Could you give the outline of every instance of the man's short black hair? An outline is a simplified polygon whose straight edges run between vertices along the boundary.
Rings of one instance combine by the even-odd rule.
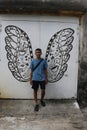
[[[43,51],[39,48],[38,48],[34,50],[36,51],[34,52],[38,51],[42,52]]]

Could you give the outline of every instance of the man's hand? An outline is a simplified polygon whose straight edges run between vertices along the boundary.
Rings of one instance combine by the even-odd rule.
[[[46,79],[45,82],[46,85],[48,83],[48,79]]]
[[[32,80],[32,71],[31,69],[30,76],[30,85],[34,84],[33,83]]]
[[[48,82],[48,72],[46,68],[45,70],[45,75],[46,77],[45,84],[49,83]]]
[[[31,78],[30,81],[30,85],[34,84],[33,83]]]

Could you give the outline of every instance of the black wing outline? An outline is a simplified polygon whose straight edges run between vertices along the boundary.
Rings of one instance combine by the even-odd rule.
[[[48,78],[49,82],[53,83],[58,81],[62,78],[64,74],[67,69],[68,66],[67,63],[70,57],[70,54],[69,53],[72,49],[73,48],[72,43],[74,39],[73,34],[74,34],[74,30],[70,28],[67,28],[63,29],[53,35],[49,42],[47,47],[45,59],[47,60],[48,64]]]
[[[6,25],[5,31],[7,35],[5,38],[6,45],[5,48],[7,52],[8,66],[14,77],[18,80],[22,82],[26,82],[29,81],[29,75],[30,69],[29,71],[29,66],[33,58],[33,53],[31,43],[29,38],[27,34],[23,30],[16,26],[12,25],[8,25],[7,27]],[[70,55],[69,53],[72,49],[73,48],[72,43],[74,39],[73,34],[74,34],[74,30],[70,28],[65,28],[54,34],[50,40],[47,47],[45,59],[47,60],[48,64],[48,76],[49,82],[53,83],[56,82],[62,78],[64,74],[67,69],[68,66],[67,63],[70,57]]]
[[[15,78],[16,79],[22,82],[26,82],[29,81],[29,75],[30,71],[29,66],[33,58],[33,55],[31,43],[29,38],[26,32],[23,31],[23,30],[16,26],[12,25],[9,25],[5,27],[5,31],[7,35],[5,38],[6,45],[5,48],[7,52],[8,66],[12,74]]]

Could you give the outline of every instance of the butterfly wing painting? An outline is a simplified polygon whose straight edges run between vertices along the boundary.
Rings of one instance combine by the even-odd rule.
[[[32,58],[33,60],[33,55],[31,43],[29,38],[26,32],[25,32],[21,29],[20,28],[13,25],[8,25],[7,27],[6,25],[5,31],[7,35],[5,38],[6,45],[5,48],[7,52],[8,66],[12,74],[15,78],[16,79],[22,82],[30,81],[29,80],[29,71],[30,73],[29,66],[30,65]]]
[[[49,42],[47,47],[45,59],[47,60],[48,64],[48,78],[49,82],[54,83],[52,82],[57,82],[59,80],[63,77],[64,73],[67,69],[67,61],[69,60],[70,56],[69,52],[71,51],[73,46],[72,47],[72,43],[74,39],[73,34],[74,34],[74,30],[70,28],[66,28],[62,30],[61,30],[53,35]]]
[[[26,32],[23,31],[23,30],[16,26],[12,25],[8,25],[7,27],[6,25],[5,31],[7,35],[5,38],[6,45],[5,48],[7,52],[8,66],[13,76],[18,80],[22,82],[26,82],[29,81],[29,74],[30,70],[29,67],[31,62],[33,58],[33,54],[32,47],[30,40]],[[67,69],[67,63],[70,57],[70,54],[69,54],[72,49],[72,43],[74,39],[73,34],[74,34],[74,30],[70,28],[65,28],[54,34],[50,40],[47,47],[45,59],[47,60],[48,64],[48,78],[49,82],[53,83],[56,82],[62,78],[64,74]]]

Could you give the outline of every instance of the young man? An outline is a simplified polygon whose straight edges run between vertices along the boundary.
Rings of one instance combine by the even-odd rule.
[[[45,60],[41,58],[42,50],[39,48],[38,47],[35,51],[36,59],[33,59],[30,66],[31,71],[30,76],[30,84],[31,84],[34,91],[34,96],[35,106],[34,111],[38,111],[39,110],[39,106],[37,96],[37,92],[40,84],[41,92],[41,98],[40,102],[42,106],[45,106],[45,102],[43,101],[45,94],[45,83],[46,85],[48,81],[47,68],[48,66],[46,60]]]

